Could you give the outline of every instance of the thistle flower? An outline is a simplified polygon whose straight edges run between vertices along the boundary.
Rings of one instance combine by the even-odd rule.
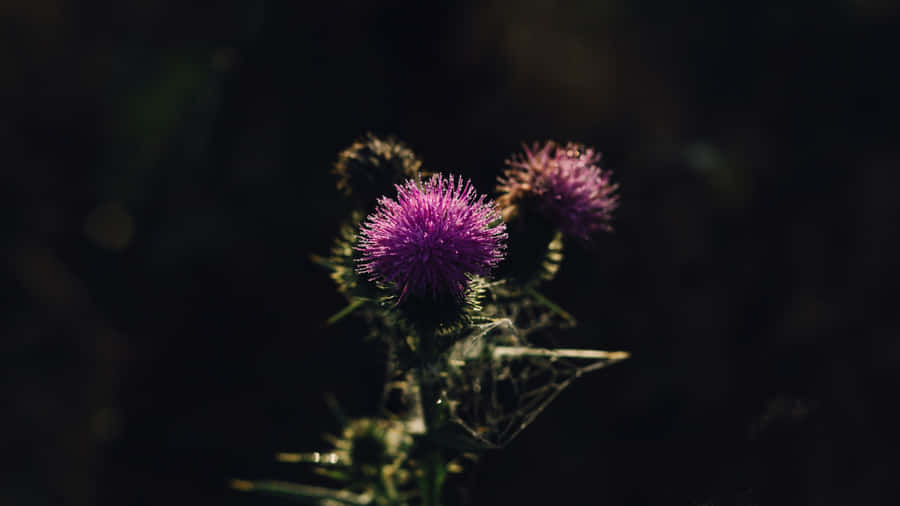
[[[498,199],[507,220],[518,212],[518,207],[534,201],[542,212],[560,228],[566,235],[586,240],[598,230],[611,231],[611,213],[618,205],[617,184],[611,183],[609,171],[603,171],[598,165],[601,155],[591,148],[572,143],[562,147],[549,140],[542,148],[536,143],[530,148],[524,147],[525,155],[516,155],[506,162],[509,167],[499,179],[498,191],[504,194]]]
[[[409,178],[415,178],[422,163],[405,144],[392,137],[382,139],[371,133],[368,133],[339,154],[332,172],[338,177],[337,186],[345,195],[352,196],[363,205],[371,204],[380,196],[391,190],[395,184]]]
[[[360,236],[357,249],[362,253],[356,270],[374,281],[393,285],[399,293],[401,302],[408,294],[463,297],[472,275],[486,275],[504,258],[506,231],[495,203],[476,193],[470,181],[439,174],[424,182],[411,180],[397,186],[397,199],[382,197],[378,202],[375,212],[367,217],[360,230]]]
[[[362,418],[351,421],[345,428],[341,437],[334,440],[339,462],[348,463],[371,474],[385,465],[389,465],[404,458],[412,445],[412,438],[401,423],[382,419]]]

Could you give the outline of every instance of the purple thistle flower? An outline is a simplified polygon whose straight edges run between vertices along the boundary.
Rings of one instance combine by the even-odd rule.
[[[400,301],[409,294],[423,295],[429,292],[435,297],[448,293],[461,298],[468,284],[469,275],[487,275],[504,257],[506,230],[495,203],[482,195],[478,196],[470,181],[439,174],[424,182],[411,180],[396,186],[398,193],[396,199],[380,197],[375,212],[368,216],[361,227],[358,249],[361,253],[356,270],[374,281],[392,284],[400,291]]]
[[[614,194],[619,185],[611,183],[610,172],[599,168],[598,163],[601,157],[594,149],[571,143],[564,147],[558,145],[550,140],[541,148],[536,142],[531,149],[524,145],[525,156],[516,155],[506,162],[509,167],[500,178],[498,190],[504,193],[499,200],[507,217],[515,212],[519,202],[535,197],[542,211],[549,216],[566,235],[587,239],[598,230],[611,231],[612,211],[618,207],[618,195]]]

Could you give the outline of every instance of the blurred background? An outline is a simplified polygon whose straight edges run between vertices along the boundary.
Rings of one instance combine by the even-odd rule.
[[[464,2],[211,2],[4,0],[0,5],[0,227],[2,242],[0,505],[288,504],[281,500],[229,491],[230,477],[315,480],[304,467],[274,463],[274,452],[324,449],[322,434],[340,430],[326,399],[331,394],[348,417],[373,414],[381,391],[383,350],[352,317],[326,329],[322,322],[345,305],[325,272],[310,262],[310,253],[325,253],[348,209],[328,172],[338,152],[363,133],[396,134],[423,157],[427,169],[462,172],[489,192],[506,158],[528,140],[581,141],[602,151],[622,190],[615,230],[588,249],[569,247],[563,269],[545,293],[580,319],[580,326],[559,336],[560,346],[631,350],[633,359],[576,381],[509,448],[489,454],[449,488],[458,504],[751,505],[786,504],[899,504],[895,393],[900,379],[900,322],[895,293],[900,274],[898,137],[900,9],[890,0],[727,2],[485,0]]]

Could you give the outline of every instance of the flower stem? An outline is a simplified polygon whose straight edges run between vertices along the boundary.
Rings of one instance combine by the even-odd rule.
[[[419,371],[420,395],[420,401],[422,406],[426,430],[425,436],[422,440],[422,465],[423,475],[421,480],[422,506],[440,506],[442,489],[446,472],[446,463],[443,458],[440,447],[433,439],[434,433],[443,422],[441,408],[439,404],[438,382],[436,378],[426,372],[426,368],[438,358],[438,353],[432,340],[423,340],[420,350],[422,361],[422,366]]]
[[[385,496],[390,502],[392,504],[398,500],[398,494],[393,479],[392,473],[387,470],[386,467],[382,467],[380,475],[381,483]]]
[[[428,451],[424,464],[424,475],[422,495],[422,502],[423,506],[440,506],[442,489],[446,472],[446,466],[442,456],[440,450],[437,446],[432,446]]]

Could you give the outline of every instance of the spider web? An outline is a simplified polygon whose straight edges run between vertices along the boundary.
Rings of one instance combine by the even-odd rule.
[[[442,386],[440,402],[446,402],[449,416],[448,421],[436,436],[446,444],[464,450],[478,450],[500,448],[508,444],[523,430],[564,390],[577,378],[585,374],[629,357],[626,352],[610,352],[595,350],[556,349],[537,347],[532,342],[547,329],[565,327],[570,321],[560,321],[559,311],[553,311],[531,299],[524,298],[510,304],[497,304],[487,309],[510,317],[491,319],[477,326],[468,337],[454,345],[450,352],[447,373],[440,378]]]

